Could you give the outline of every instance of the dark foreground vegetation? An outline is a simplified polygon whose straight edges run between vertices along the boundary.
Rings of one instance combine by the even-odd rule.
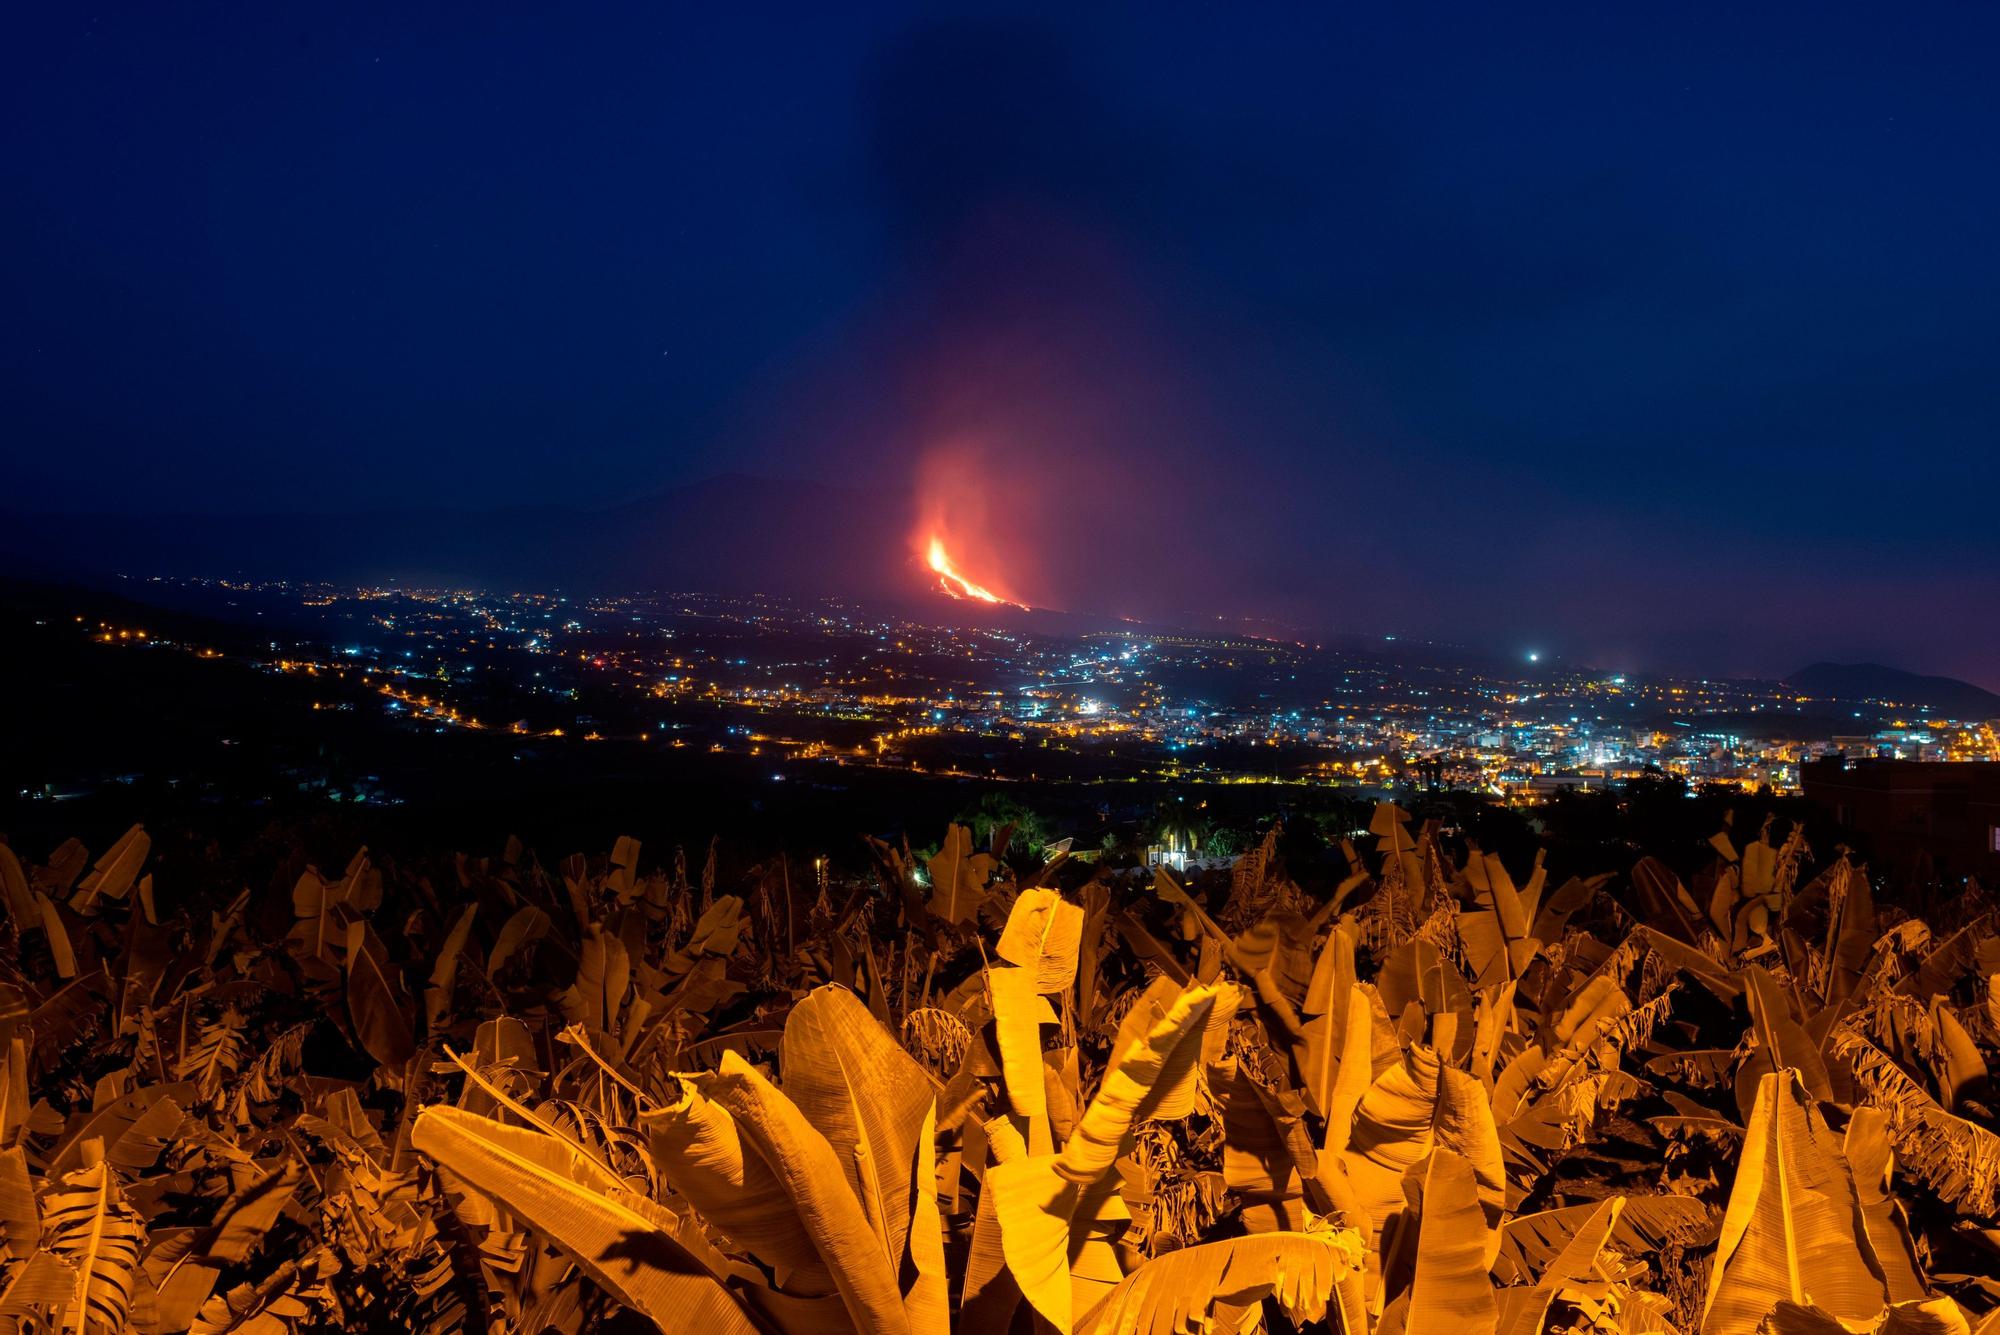
[[[1875,885],[1861,864],[1754,807],[1692,802],[1678,792],[1554,808],[1533,824],[1497,812],[1419,820],[1393,806],[1326,806],[1241,837],[1241,853],[1182,880],[1133,865],[1137,847],[1045,858],[1033,817],[995,798],[928,848],[869,839],[861,860],[651,850],[621,838],[605,852],[546,861],[511,839],[498,851],[326,849],[336,829],[266,821],[232,845],[181,824],[101,842],[0,846],[0,1321],[21,1329],[256,1331],[324,1330],[1080,1331],[1943,1331],[2000,1330],[2000,1138],[1988,1068],[2000,1050],[2000,942],[1982,889]]]

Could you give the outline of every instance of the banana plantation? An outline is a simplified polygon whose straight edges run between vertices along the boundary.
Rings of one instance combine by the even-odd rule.
[[[289,889],[174,885],[138,826],[107,848],[0,849],[0,1326],[25,1332],[692,1331],[707,1335],[1159,1335],[1224,1332],[1992,1335],[2000,1330],[2000,1124],[1988,1067],[2000,1054],[2000,936],[1978,886],[1915,917],[1844,851],[1810,849],[1801,830],[1725,828],[1679,869],[1636,850],[1628,872],[1557,880],[1383,804],[1343,852],[1345,879],[1308,893],[1287,874],[1275,836],[1200,877],[1033,859],[952,825],[933,857],[870,840],[873,875],[837,876],[778,858],[731,882],[620,838],[604,853],[545,862],[511,839],[502,853],[305,866]]]

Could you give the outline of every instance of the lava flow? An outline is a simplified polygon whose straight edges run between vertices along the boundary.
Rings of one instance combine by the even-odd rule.
[[[1000,597],[990,590],[972,581],[956,569],[945,550],[941,540],[933,536],[928,546],[928,564],[937,576],[938,587],[949,596],[961,599],[981,601],[998,605],[1025,606]]]

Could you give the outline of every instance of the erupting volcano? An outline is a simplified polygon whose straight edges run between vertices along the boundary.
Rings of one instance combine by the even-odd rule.
[[[932,537],[928,547],[928,564],[937,577],[937,586],[942,592],[954,598],[1021,607],[1025,606],[1004,598],[968,578],[957,569],[946,552],[941,539]]]

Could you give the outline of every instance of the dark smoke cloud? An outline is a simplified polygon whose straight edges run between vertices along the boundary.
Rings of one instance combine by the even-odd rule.
[[[1691,164],[1650,162],[1604,126],[1538,125],[1559,147],[1520,140],[1521,116],[1484,123],[1478,97],[1492,71],[1438,71],[1473,83],[1466,105],[1440,121],[1375,74],[1326,82],[1330,91],[1277,95],[1263,117],[1222,123],[1134,88],[1130,54],[1028,22],[926,25],[886,47],[862,98],[874,204],[901,265],[810,379],[815,407],[842,406],[811,428],[808,465],[918,481],[912,541],[949,519],[960,563],[1033,602],[1138,615],[1217,610],[1328,630],[1404,631],[1507,648],[1530,644],[1627,666],[1784,671],[1794,659],[1849,651],[1981,672],[1984,652],[1907,641],[1912,621],[1946,616],[2000,567],[1992,549],[1966,550],[1934,581],[1909,578],[1925,541],[1904,531],[1863,549],[1798,517],[1849,495],[1797,433],[1826,428],[1829,451],[1865,469],[1879,460],[1865,427],[1896,407],[1833,390],[1852,358],[1799,316],[1758,312],[1721,219],[1681,175]],[[1296,79],[1327,51],[1267,54],[1273,81]],[[1826,297],[1787,274],[1785,291],[1810,307]],[[1749,341],[1780,330],[1791,340],[1778,355]],[[1845,418],[1814,403],[1827,393],[1850,400]],[[1878,590],[1863,612],[1840,588]],[[1905,572],[1883,582],[1885,549]]]

